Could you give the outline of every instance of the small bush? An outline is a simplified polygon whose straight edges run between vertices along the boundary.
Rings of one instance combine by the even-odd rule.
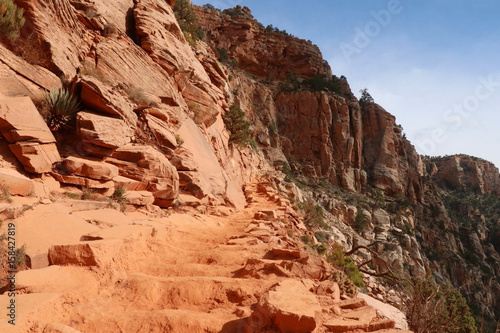
[[[304,216],[303,221],[306,227],[311,228],[319,228],[328,229],[330,228],[324,220],[323,215],[323,208],[312,200],[308,200],[299,204],[299,208],[304,211]]]
[[[242,10],[240,6],[235,6],[237,7],[225,9],[221,12],[224,14],[228,15],[232,17],[239,16],[245,16],[245,14]]]
[[[233,104],[225,113],[223,117],[224,124],[230,133],[230,137],[229,139],[230,143],[236,144],[241,146],[245,146],[249,144],[250,134],[250,123],[245,120],[245,113],[237,104]]]
[[[362,211],[362,208],[360,207],[357,208],[357,213],[355,218],[353,228],[356,232],[360,233],[364,231],[367,225],[366,217],[365,216]]]
[[[120,199],[124,198],[125,192],[126,194],[126,189],[121,185],[117,187],[112,195],[112,198],[115,199]]]
[[[175,135],[175,138],[177,145],[181,145],[185,142],[184,141],[179,135]]]
[[[45,102],[47,106],[47,110],[43,110],[42,114],[50,130],[54,132],[63,128],[67,128],[71,126],[75,118],[76,114],[80,111],[81,105],[77,98],[65,89],[57,89],[55,90],[50,90],[45,96]]]
[[[23,246],[15,250],[15,263],[16,267],[20,267],[24,265],[25,264],[26,246],[27,245],[23,245]]]
[[[23,15],[24,11],[22,8],[18,8],[16,4],[11,0],[0,0],[0,39],[8,38],[11,40],[16,40],[20,35],[20,29],[24,26],[25,20]]]
[[[4,186],[0,186],[0,201],[4,201],[10,203],[12,203],[13,200],[12,200],[10,191],[8,187]]]
[[[146,94],[142,89],[135,87],[130,87],[132,88],[128,88],[126,92],[128,93],[130,99],[140,107],[158,107],[158,103],[146,95]]]
[[[344,272],[355,285],[362,288],[365,287],[364,280],[363,282],[363,277],[355,263],[352,258],[345,256],[342,245],[338,244],[333,247],[331,254],[328,256],[327,261],[333,265],[344,271]]]

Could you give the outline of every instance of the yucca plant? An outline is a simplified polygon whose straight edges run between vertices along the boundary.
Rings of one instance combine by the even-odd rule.
[[[69,127],[77,114],[81,107],[80,103],[77,98],[65,89],[56,89],[54,90],[50,90],[45,96],[45,101],[48,105],[48,109],[44,116],[46,122],[50,130],[54,132],[66,127]]]
[[[20,34],[20,30],[23,26],[25,22],[23,15],[23,9],[18,7],[14,4],[12,0],[0,0],[0,39],[4,38],[8,38],[14,40],[18,38]]]

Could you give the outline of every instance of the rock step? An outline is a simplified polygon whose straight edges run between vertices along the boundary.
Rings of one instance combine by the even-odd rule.
[[[343,309],[355,309],[363,307],[367,305],[367,301],[363,299],[358,297],[356,298],[355,298],[344,300],[340,302],[340,307]]]
[[[135,306],[127,312],[126,316],[121,316],[118,321],[110,311],[103,312],[102,315],[86,320],[85,327],[88,329],[84,332],[115,332],[124,330],[117,330],[117,323],[122,327],[126,328],[125,332],[172,333],[203,332],[241,332],[242,324],[239,323],[239,318],[231,313],[229,309],[222,313],[218,312],[214,314],[202,312],[179,309],[149,310],[137,311]]]
[[[255,296],[270,287],[271,283],[253,280],[245,280],[215,276],[159,277],[130,271],[120,284],[127,284],[127,288],[118,288],[116,296],[120,298],[123,304],[130,302],[131,306],[145,310],[149,308],[152,310],[160,308],[190,309],[203,312],[208,311],[221,304],[227,304],[226,307],[231,307],[230,304],[242,306],[249,306],[257,301]]]

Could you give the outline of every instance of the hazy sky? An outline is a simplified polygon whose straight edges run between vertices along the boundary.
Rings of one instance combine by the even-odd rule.
[[[346,75],[354,93],[359,97],[359,90],[366,87],[377,103],[396,116],[398,123],[402,125],[407,136],[421,154],[438,155],[464,153],[480,157],[493,162],[500,168],[500,80],[500,0],[435,0],[431,1],[393,0],[380,1],[368,0],[347,1],[343,0],[314,0],[310,1],[280,0],[192,0],[197,5],[208,3],[222,9],[239,5],[250,7],[255,18],[265,25],[271,24],[300,38],[309,39],[320,47],[324,57],[330,64],[335,75]]]

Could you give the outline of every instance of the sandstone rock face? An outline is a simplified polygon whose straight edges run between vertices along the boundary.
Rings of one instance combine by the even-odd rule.
[[[395,124],[395,117],[386,112],[386,111],[376,104],[370,104],[363,108],[362,114],[364,145],[363,154],[365,167],[367,171],[369,180],[372,186],[379,188],[390,195],[394,195],[401,194],[407,196],[414,201],[421,201],[423,196],[421,178],[424,174],[424,168],[420,157],[412,145],[406,139],[402,138],[401,128]]]
[[[500,196],[500,174],[498,168],[490,162],[469,156],[465,155],[456,155],[451,157],[431,158],[427,163],[427,169],[431,171],[430,175],[435,182],[442,187],[464,191],[469,190],[477,191],[483,194],[488,193]]]
[[[78,133],[84,142],[88,142],[100,146],[108,148],[118,148],[130,142],[134,134],[133,130],[122,120],[103,116],[88,112],[81,111],[77,115],[77,127]]]
[[[176,81],[184,98],[191,109],[199,108],[197,118],[208,127],[212,124],[220,110],[218,105],[223,96],[222,91],[210,82],[210,78],[202,65],[195,56],[191,48],[187,43],[170,6],[166,2],[159,0],[142,1],[135,6],[134,13],[138,35],[140,36],[142,48],[149,53],[152,59],[171,75],[175,75]]]
[[[111,180],[117,176],[118,176],[118,168],[114,165],[100,161],[95,160],[85,159],[74,157],[69,157],[62,161],[62,163],[68,172],[76,175],[99,180]]]
[[[56,75],[42,67],[32,65],[28,63],[21,58],[17,57],[10,51],[1,44],[0,45],[0,63],[6,65],[2,71],[2,79],[0,85],[1,94],[14,97],[29,95],[31,97],[36,93],[40,93],[39,88],[47,90],[61,88],[62,86],[60,79]],[[16,76],[16,74],[20,74],[21,76]]]
[[[13,98],[4,98],[0,99],[0,131],[5,138],[12,144],[9,146],[11,150],[17,158],[23,165],[26,171],[34,173],[43,173],[51,171],[53,163],[58,162],[61,158],[55,144],[56,141],[40,114],[29,97],[15,97]]]
[[[40,41],[44,49],[39,52],[50,54],[48,68],[57,75],[65,74],[69,79],[74,76],[82,58],[88,51],[90,47],[90,43],[85,42],[85,32],[73,8],[68,0],[52,0],[45,2],[22,0],[16,3],[25,10],[26,23],[21,33],[24,35],[34,34]]]
[[[52,143],[56,141],[37,109],[29,97],[18,97],[14,98],[7,98],[0,100],[0,131],[2,134],[9,142],[14,143],[20,141],[30,141],[40,143]]]
[[[27,196],[32,194],[35,190],[34,182],[30,179],[26,177],[18,172],[12,169],[0,168],[0,185],[3,187],[8,189],[10,194],[14,195],[18,195]]]
[[[33,173],[43,173],[50,172],[54,163],[59,162],[61,158],[56,146],[55,143],[41,144],[34,142],[18,142],[9,146],[12,151],[24,167],[26,171]]]
[[[238,60],[238,67],[262,78],[270,77],[277,78],[283,78],[288,73],[293,73],[300,77],[331,76],[331,71],[329,67],[324,65],[322,56],[318,47],[307,41],[283,34],[274,32],[268,32],[254,20],[248,9],[244,11],[244,15],[233,17],[195,6],[200,24],[207,33],[208,40],[218,47],[226,48],[230,55]]]
[[[362,170],[363,164],[363,144],[362,140],[363,134],[360,109],[348,104],[344,99],[335,97],[329,94],[320,92],[301,91],[293,93],[280,93],[275,101],[277,108],[277,122],[279,133],[291,143],[283,145],[284,154],[302,162],[305,167],[309,167],[309,173],[319,178],[326,178],[331,182],[352,191],[358,191],[365,187],[366,181],[366,173]]]
[[[129,144],[115,150],[113,154],[106,161],[115,165],[119,168],[120,175],[137,180],[141,183],[142,189],[152,192],[158,205],[165,207],[171,206],[177,198],[179,193],[179,176],[176,169],[168,160],[165,156],[150,146],[146,146],[135,144]]]

